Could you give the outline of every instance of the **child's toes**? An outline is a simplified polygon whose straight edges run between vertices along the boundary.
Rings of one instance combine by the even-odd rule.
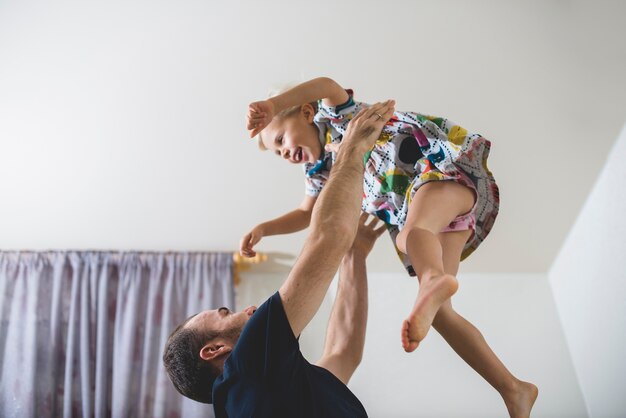
[[[408,320],[404,320],[401,331],[401,341],[402,345],[405,350],[406,351],[409,345],[409,324]]]
[[[401,335],[402,346],[405,351],[409,353],[414,351],[419,345],[419,342],[415,341],[411,341],[409,337],[409,328],[410,324],[408,320],[404,320],[402,328]]]

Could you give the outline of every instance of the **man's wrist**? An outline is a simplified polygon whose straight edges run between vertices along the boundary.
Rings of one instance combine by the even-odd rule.
[[[369,152],[372,147],[368,145],[363,143],[351,143],[347,144],[343,144],[341,147],[337,156],[337,160],[344,159],[352,159],[358,156],[358,161],[363,162],[363,158],[367,152]]]
[[[353,141],[343,142],[342,147],[350,154],[358,154],[361,158],[369,151],[374,147],[374,144],[371,144],[364,140]]]
[[[345,254],[344,259],[347,262],[353,263],[356,262],[364,262],[366,259],[368,254],[367,252],[352,248]]]

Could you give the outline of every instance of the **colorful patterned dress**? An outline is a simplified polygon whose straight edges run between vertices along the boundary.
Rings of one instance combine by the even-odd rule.
[[[499,192],[494,177],[486,166],[490,148],[490,142],[478,134],[474,134],[446,119],[412,112],[400,112],[396,111],[372,150],[365,155],[362,210],[376,216],[385,222],[394,244],[396,236],[405,224],[411,199],[418,188],[429,181],[452,180],[471,188],[477,197],[476,203],[469,216],[462,216],[454,220],[446,230],[473,230],[463,250],[461,260],[465,259],[474,251],[490,232],[498,212],[499,204]],[[320,100],[314,122],[319,130],[321,144],[340,143],[349,121],[362,109],[370,106],[353,100],[352,91],[348,90],[350,97],[346,103],[335,107],[326,106]],[[306,178],[306,195],[316,196],[320,193],[330,174],[335,155],[324,150],[321,159],[314,163],[304,163]],[[415,275],[408,258],[395,248],[410,275]]]

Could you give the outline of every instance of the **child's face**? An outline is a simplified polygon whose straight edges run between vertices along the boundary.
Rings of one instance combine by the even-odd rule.
[[[275,118],[262,132],[261,136],[263,144],[267,149],[273,152],[280,157],[294,164],[301,164],[307,162],[315,162],[321,157],[322,149],[317,128],[313,122],[314,110],[312,106],[306,104],[301,107],[300,111],[293,115],[283,118]]]

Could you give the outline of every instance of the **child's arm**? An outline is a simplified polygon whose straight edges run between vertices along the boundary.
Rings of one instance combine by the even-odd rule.
[[[330,106],[335,106],[345,103],[349,97],[348,93],[337,83],[333,80],[327,77],[319,77],[298,85],[283,93],[269,99],[274,105],[276,113],[288,108],[316,101],[322,99],[324,103]]]
[[[345,103],[349,98],[348,93],[337,83],[333,80],[327,77],[319,77],[300,84],[292,88],[281,94],[263,101],[250,103],[248,113],[248,123],[247,128],[250,132],[251,137],[255,136],[270,123],[274,116],[284,110],[294,106],[298,106],[307,103],[315,102],[321,98],[327,106],[335,106]]]
[[[302,230],[308,227],[310,222],[312,211],[315,204],[316,197],[306,195],[298,208],[272,220],[260,224],[256,226],[241,239],[240,244],[240,253],[244,256],[249,257],[253,257],[257,254],[252,248],[265,236],[287,234]]]

